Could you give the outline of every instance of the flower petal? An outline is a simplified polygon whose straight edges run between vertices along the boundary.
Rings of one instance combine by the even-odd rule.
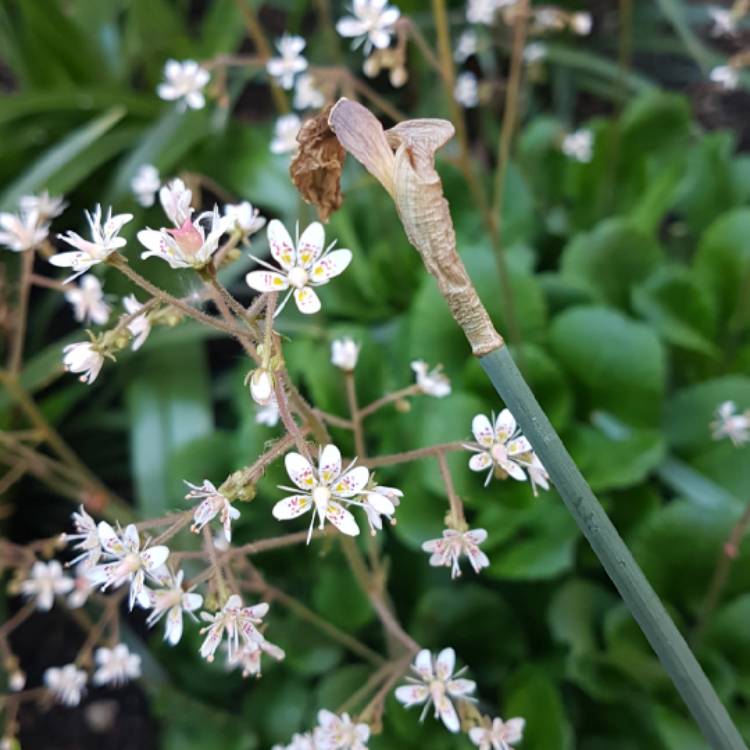
[[[470,458],[469,467],[472,471],[481,471],[492,465],[492,459],[489,453],[485,451],[475,454]]]
[[[472,421],[472,432],[475,438],[480,445],[486,448],[490,448],[494,440],[494,432],[490,421],[486,415],[482,414],[477,414]]]
[[[359,527],[353,515],[341,505],[334,501],[329,501],[327,505],[325,514],[328,521],[343,533],[350,536],[357,536],[360,532]]]
[[[433,677],[433,672],[432,653],[427,649],[422,649],[417,655],[413,667],[416,672],[425,680],[431,680]]]
[[[98,534],[101,545],[105,552],[118,557],[124,556],[127,552],[125,546],[111,526],[106,521],[101,521],[97,527]]]
[[[429,689],[424,685],[404,685],[398,687],[395,691],[395,698],[406,707],[420,704],[425,702],[429,696]]]
[[[312,505],[312,500],[310,496],[306,495],[292,495],[277,502],[272,509],[272,513],[275,518],[279,520],[288,520],[299,516],[309,510]]]
[[[366,467],[360,466],[352,469],[338,479],[332,489],[336,495],[346,498],[351,497],[361,492],[367,484],[369,477],[369,471]]]
[[[437,680],[447,680],[453,673],[455,666],[455,653],[454,649],[449,647],[444,649],[438,654],[435,667]]]
[[[283,290],[289,288],[289,281],[285,276],[279,273],[263,270],[250,272],[246,275],[245,280],[248,286],[253,289],[260,292],[270,292]]]
[[[341,455],[339,450],[334,444],[328,444],[321,450],[319,461],[319,472],[320,480],[328,485],[341,474]]]
[[[352,252],[347,249],[340,249],[331,252],[316,263],[313,267],[310,273],[310,277],[311,283],[318,284],[322,284],[343,272],[351,262],[352,258]]]
[[[284,270],[289,270],[295,265],[295,252],[292,240],[288,232],[282,223],[275,219],[269,222],[267,230],[267,236],[270,249],[271,255]]]
[[[497,418],[495,424],[495,434],[500,441],[503,442],[507,441],[516,431],[516,420],[508,409],[503,409]]]
[[[322,252],[325,240],[325,235],[323,226],[318,222],[314,222],[307,226],[299,240],[297,251],[296,264],[308,268],[318,259]]]
[[[165,563],[169,555],[169,548],[164,545],[160,545],[151,547],[141,553],[141,559],[146,570],[152,571]]]
[[[446,688],[449,694],[455,697],[459,697],[470,694],[476,690],[476,683],[471,680],[460,678],[458,679],[451,680],[446,683]]]
[[[174,606],[168,611],[165,629],[165,638],[170,644],[175,645],[180,641],[183,630],[183,620],[181,606]]]
[[[294,294],[295,301],[300,312],[304,314],[313,314],[318,312],[321,308],[321,304],[317,295],[310,286],[306,286],[300,289],[295,289]]]
[[[305,457],[295,452],[291,452],[285,455],[285,467],[288,474],[293,483],[298,487],[302,489],[308,489],[312,488],[315,482],[315,477],[313,467]]]
[[[460,729],[460,722],[454,706],[447,696],[441,695],[436,702],[436,709],[439,714],[441,719],[448,730],[454,733],[458,733]]]

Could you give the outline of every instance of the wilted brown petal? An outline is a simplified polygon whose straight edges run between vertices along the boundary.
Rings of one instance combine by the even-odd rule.
[[[340,188],[340,177],[346,153],[328,124],[328,116],[331,108],[329,106],[317,116],[304,123],[297,137],[300,147],[290,166],[292,180],[305,201],[315,206],[322,221],[326,221],[332,212],[340,207],[343,199]]]

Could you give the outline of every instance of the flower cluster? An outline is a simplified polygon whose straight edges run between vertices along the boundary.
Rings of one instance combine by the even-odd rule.
[[[26,195],[19,200],[19,213],[0,212],[0,245],[5,247],[14,252],[22,252],[33,249],[45,241],[48,237],[51,220],[60,215],[67,205],[61,197],[50,197],[48,192],[44,191],[39,195]]]
[[[351,719],[348,713],[337,714],[324,709],[318,712],[318,724],[313,731],[305,734],[295,734],[288,745],[277,745],[271,750],[366,750],[370,735],[370,729],[368,725],[363,723],[357,723]]]
[[[750,409],[738,413],[736,402],[729,400],[720,404],[715,411],[715,420],[710,424],[713,440],[729,439],[733,445],[738,446],[750,441]]]

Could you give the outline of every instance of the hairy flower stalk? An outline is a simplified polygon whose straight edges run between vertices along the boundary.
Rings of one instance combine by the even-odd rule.
[[[331,110],[327,121],[343,147],[365,166],[393,198],[410,242],[419,252],[428,271],[436,278],[441,292],[481,364],[549,474],[552,481],[674,683],[713,749],[740,750],[746,746],[690,649],[571,458],[526,383],[485,310],[458,255],[452,221],[439,176],[434,167],[435,152],[453,136],[453,126],[445,120],[422,119],[403,122],[386,131],[365,107],[343,98]]]

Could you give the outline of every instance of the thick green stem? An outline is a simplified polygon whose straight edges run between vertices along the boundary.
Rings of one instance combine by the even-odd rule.
[[[522,376],[506,347],[502,347],[480,358],[480,363],[543,463],[560,495],[652,646],[712,748],[716,750],[747,750],[746,746],[695,657],[585,480],[571,458]]]

